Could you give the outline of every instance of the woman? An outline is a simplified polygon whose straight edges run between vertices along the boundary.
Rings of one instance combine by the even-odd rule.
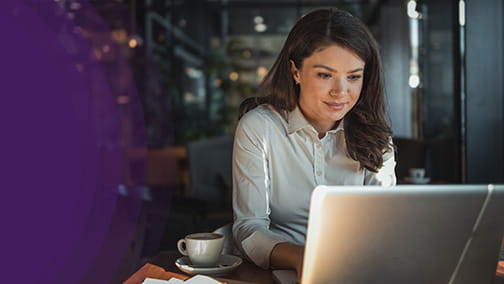
[[[301,271],[311,191],[318,185],[394,185],[396,181],[394,170],[395,164],[393,147],[391,143],[392,132],[385,119],[383,82],[378,46],[369,31],[361,21],[343,10],[324,9],[315,11],[301,18],[292,29],[278,57],[264,82],[270,92],[266,97],[246,99],[241,106],[241,117],[236,130],[233,154],[233,206],[234,214],[233,235],[237,245],[250,260],[263,268],[276,267],[296,269],[299,276]]]

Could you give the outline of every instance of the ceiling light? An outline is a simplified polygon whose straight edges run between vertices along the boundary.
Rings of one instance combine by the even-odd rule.
[[[267,30],[267,26],[264,24],[256,24],[255,27],[255,31],[260,32],[265,32]]]
[[[257,24],[262,24],[264,22],[264,18],[261,16],[258,16],[254,17],[254,23]]]
[[[416,10],[416,6],[417,4],[415,0],[409,0],[407,6],[407,13],[410,18],[419,18],[420,16],[420,15]]]
[[[420,84],[420,79],[418,75],[416,74],[412,74],[411,76],[410,74],[409,81],[409,86],[412,88],[417,88]]]

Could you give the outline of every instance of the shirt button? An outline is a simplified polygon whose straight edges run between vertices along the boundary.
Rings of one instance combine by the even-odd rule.
[[[322,174],[322,172],[320,171],[318,171],[316,172],[317,176],[321,176]]]
[[[322,147],[321,144],[317,144],[317,148],[320,149]]]

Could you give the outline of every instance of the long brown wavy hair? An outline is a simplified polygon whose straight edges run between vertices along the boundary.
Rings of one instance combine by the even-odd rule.
[[[313,54],[318,49],[335,44],[353,51],[365,62],[363,84],[359,99],[354,107],[344,116],[344,130],[349,156],[360,163],[360,167],[375,172],[383,166],[383,154],[393,149],[389,142],[392,132],[385,118],[384,88],[381,59],[378,45],[367,27],[357,18],[345,11],[337,9],[320,9],[307,14],[298,21],[290,32],[282,49],[275,62],[262,83],[262,87],[267,88],[268,96],[247,98],[240,106],[240,118],[248,111],[261,104],[270,104],[280,113],[293,111],[298,104],[299,88],[294,81],[290,68],[289,60],[293,61],[298,69],[302,68],[303,60]]]

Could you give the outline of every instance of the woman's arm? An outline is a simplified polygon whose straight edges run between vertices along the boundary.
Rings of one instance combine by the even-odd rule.
[[[304,250],[304,246],[297,245],[289,243],[278,243],[273,249],[270,256],[270,262],[273,267],[283,268],[296,269],[298,277],[298,283],[301,279],[301,276],[303,264]]]
[[[284,237],[274,233],[270,230],[270,210],[269,199],[270,183],[268,158],[269,154],[268,131],[267,119],[258,109],[248,113],[240,120],[236,130],[233,153],[233,210],[234,214],[233,233],[237,247],[252,261],[257,265],[266,268],[270,268],[270,255],[274,247],[279,243],[289,241]]]

